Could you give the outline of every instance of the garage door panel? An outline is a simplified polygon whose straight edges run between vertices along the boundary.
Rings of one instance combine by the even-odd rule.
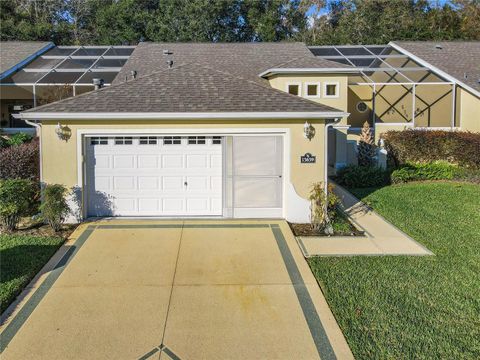
[[[135,166],[135,156],[133,155],[114,155],[113,158],[113,162],[114,168],[121,169],[133,169]]]
[[[210,215],[222,215],[222,147],[218,144],[214,146],[209,142],[202,144],[188,144],[186,138],[182,138],[181,144],[169,144],[157,140],[155,144],[142,144],[137,137],[131,136],[128,144],[120,139],[110,137],[107,143],[92,143],[87,140],[87,198],[89,215],[100,216],[155,216]]]
[[[137,158],[138,168],[141,169],[146,169],[157,168],[158,156],[156,155],[139,155]]]

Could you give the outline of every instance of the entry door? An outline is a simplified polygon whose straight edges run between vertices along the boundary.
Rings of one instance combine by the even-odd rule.
[[[88,216],[199,216],[222,215],[222,137],[196,136],[185,137],[173,136],[151,136],[145,137],[123,136],[121,137],[92,137],[86,139],[86,179],[88,212]]]

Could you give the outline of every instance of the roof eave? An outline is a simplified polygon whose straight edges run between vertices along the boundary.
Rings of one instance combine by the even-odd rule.
[[[182,120],[233,120],[278,119],[327,119],[345,117],[351,115],[347,112],[335,111],[288,112],[193,112],[189,113],[167,112],[162,113],[148,112],[86,112],[82,113],[68,112],[36,112],[24,112],[20,113],[19,118],[26,120],[106,120]]]
[[[266,77],[279,74],[305,74],[326,73],[349,73],[347,74],[356,73],[362,72],[356,68],[271,68],[273,69],[268,69],[263,72],[259,74],[259,77]]]
[[[411,58],[423,66],[428,68],[442,77],[452,82],[457,84],[466,89],[474,94],[478,97],[480,97],[480,91],[477,90],[463,82],[458,79],[426,61],[405,49],[400,45],[396,43],[392,41],[388,44],[396,50]]]

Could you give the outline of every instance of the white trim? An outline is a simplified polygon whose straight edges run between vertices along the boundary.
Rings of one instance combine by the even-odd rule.
[[[340,84],[339,82],[325,81],[323,83],[323,98],[327,99],[332,98],[339,98],[340,94]],[[327,86],[329,85],[336,85],[336,94],[334,95],[327,95]]]
[[[246,136],[264,136],[270,134],[283,135],[284,139],[283,144],[284,148],[283,155],[283,198],[282,203],[283,213],[279,216],[291,221],[304,222],[309,222],[309,202],[297,194],[291,181],[291,137],[289,128],[217,128],[213,129],[207,128],[192,128],[164,129],[158,128],[136,129],[105,129],[77,129],[77,185],[81,190],[81,199],[82,207],[80,216],[86,219],[85,194],[84,187],[85,183],[84,178],[84,163],[83,142],[86,137],[97,136],[114,136],[118,134],[131,134],[135,136],[153,134],[168,134],[184,136],[190,134],[201,135]]]
[[[356,68],[289,68],[272,68],[266,70],[258,75],[260,77],[267,77],[272,75],[283,74],[301,74],[324,73],[360,73],[361,71]]]
[[[423,66],[428,68],[439,75],[454,83],[456,83],[463,87],[474,94],[478,97],[480,97],[480,91],[477,90],[466,84],[458,79],[447,73],[432,65],[426,61],[401,47],[401,46],[394,43],[393,41],[388,44],[396,50],[406,55]]]
[[[292,95],[294,95],[296,94],[291,94],[289,91],[289,87],[292,85],[297,85],[298,87],[298,93],[296,96],[302,97],[302,83],[299,81],[293,81],[291,82],[287,82],[285,85],[285,92]]]
[[[103,119],[120,120],[173,120],[242,120],[250,119],[254,120],[263,119],[324,119],[349,116],[350,114],[346,112],[323,112],[319,111],[317,112],[192,112],[179,113],[161,112],[144,112],[86,112],[72,113],[66,112],[24,112],[20,113],[20,119],[45,120],[99,120]]]
[[[304,97],[307,98],[320,98],[321,96],[321,82],[305,82],[304,85]],[[308,95],[308,87],[312,85],[316,85],[317,87],[317,94],[315,95]]]

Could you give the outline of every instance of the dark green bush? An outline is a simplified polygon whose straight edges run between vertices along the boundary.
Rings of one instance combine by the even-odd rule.
[[[457,178],[461,171],[457,166],[444,162],[434,162],[436,163],[420,164],[408,164],[402,165],[391,173],[391,179],[392,183],[403,183],[411,181],[438,180],[451,180]]]
[[[446,161],[453,164],[474,169],[480,169],[480,133],[476,133],[460,131],[418,130],[405,130],[403,131],[389,131],[383,135],[390,160],[393,162],[394,167],[410,163],[429,163],[437,161]]]
[[[9,145],[7,137],[0,135],[0,149],[2,149],[8,147]]]
[[[372,187],[381,186],[387,184],[389,178],[388,171],[376,166],[364,166],[350,165],[339,170],[336,177],[336,181],[341,185],[351,188],[355,188]]]
[[[33,181],[22,179],[8,179],[6,180],[0,180],[0,220],[7,230],[12,231],[16,229],[21,217],[28,215],[31,209],[31,205],[34,200],[34,192],[35,187]]]
[[[40,207],[42,214],[43,219],[50,225],[55,232],[59,231],[64,221],[70,210],[67,201],[66,197],[68,193],[68,189],[64,186],[59,184],[50,184],[45,186],[42,192],[43,198]]]

